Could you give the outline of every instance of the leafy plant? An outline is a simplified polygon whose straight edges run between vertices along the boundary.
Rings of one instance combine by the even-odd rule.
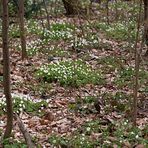
[[[70,52],[67,51],[61,48],[59,48],[55,46],[54,45],[52,49],[50,49],[49,53],[50,57],[52,55],[54,57],[70,57]]]
[[[134,41],[136,36],[136,30],[135,32],[136,26],[136,22],[134,21],[129,21],[128,24],[123,21],[124,22],[119,22],[113,23],[109,25],[108,24],[103,22],[104,23],[100,23],[100,22],[96,24],[95,23],[96,28],[97,28],[105,33],[107,37],[115,39],[121,41],[127,41],[131,40],[129,41]]]
[[[141,129],[137,127],[133,127],[132,124],[133,123],[131,123],[127,120],[126,120],[116,123],[116,129],[113,133],[113,135],[118,139],[114,142],[120,146],[123,146],[121,145],[125,142],[123,141],[128,141],[131,145],[140,144],[148,145],[146,144],[148,144],[148,140],[147,140],[144,138],[142,133],[143,133]],[[145,127],[144,130],[147,130],[147,127]]]
[[[127,14],[128,12],[128,16],[129,18],[137,20],[136,19],[136,17],[138,13],[140,8],[136,2],[134,5],[127,3],[124,1],[120,1],[111,3],[110,2],[109,9],[114,9],[112,11],[116,12],[116,8],[118,11],[118,13],[122,16],[121,20],[123,20],[126,18],[124,17],[128,17],[124,14]],[[123,13],[123,11],[125,12],[127,13]]]
[[[28,33],[39,35],[41,35],[43,31],[43,29],[39,21],[35,21],[31,19],[30,18],[27,22],[27,29]]]
[[[27,145],[26,144],[15,140],[10,139],[6,139],[3,141],[2,142],[5,148],[19,148],[19,147],[23,148],[27,148]]]
[[[20,37],[20,33],[19,26],[15,24],[13,24],[10,26],[10,30],[9,33],[11,37],[15,38],[19,38]]]
[[[13,97],[13,108],[14,112],[19,113],[24,111],[28,113],[35,114],[39,114],[42,108],[45,108],[47,106],[47,102],[46,101],[34,102],[28,99],[29,98],[21,97]],[[0,108],[1,106],[0,110],[0,114],[1,114],[6,111],[6,105],[5,98],[2,98],[0,102]]]
[[[75,60],[77,61],[63,61],[56,63],[47,65],[43,65],[37,72],[37,74],[38,78],[42,78],[44,81],[53,82],[58,82],[63,86],[76,86],[76,87],[90,83],[95,84],[100,84],[104,83],[103,77],[102,76],[98,71],[92,70],[90,66],[84,63],[80,60]]]
[[[95,112],[94,103],[95,99],[97,98],[93,96],[86,96],[88,97],[81,98],[77,98],[75,103],[69,103],[68,108],[69,106],[70,111],[73,111],[78,112],[82,114],[89,114]]]
[[[65,30],[66,31],[68,29],[74,29],[74,26],[72,24],[68,23],[67,23],[61,22],[63,23],[55,23],[51,24],[51,30],[54,31],[60,31]]]
[[[114,123],[109,124],[107,121],[106,124],[101,121],[97,120],[93,120],[91,121],[85,122],[85,123],[81,125],[81,127],[76,130],[72,135],[68,136],[58,136],[54,134],[49,137],[49,141],[52,146],[62,147],[81,148],[85,147],[86,148],[90,148],[99,146],[104,147],[109,147],[115,145],[119,147],[123,147],[127,141],[131,147],[135,145],[136,144],[142,144],[145,146],[147,146],[148,142],[144,137],[145,135],[141,134],[143,133],[137,126],[136,128],[132,126],[132,124],[127,120],[118,121]],[[147,131],[147,127],[146,126],[143,130],[143,131]],[[100,136],[96,138],[92,135]]]
[[[40,82],[42,83],[38,83],[32,87],[32,85],[30,89],[37,95],[42,95],[40,96],[44,95],[43,96],[49,93],[51,89],[52,88],[50,84],[48,83]]]
[[[68,147],[75,148],[83,148],[83,147],[87,148],[91,148],[95,146],[97,146],[96,142],[95,142],[91,140],[86,136],[84,135],[86,134],[81,134],[83,135],[77,135],[70,137],[64,137],[53,135],[52,134],[49,138],[49,142],[54,146]]]
[[[51,24],[50,29],[51,30],[45,29],[44,30],[42,33],[42,36],[41,37],[45,43],[49,42],[49,40],[66,40],[73,37],[72,33],[73,31],[73,26],[69,25],[71,24],[61,23],[54,23],[56,24]]]
[[[85,134],[86,135],[91,135],[93,133],[97,133],[98,131],[98,133],[103,131],[103,129],[101,129],[100,122],[99,120],[95,120],[93,121],[89,121],[84,123],[81,127],[82,128],[79,128],[77,132],[81,133],[79,132],[81,132]]]
[[[133,83],[132,78],[133,80],[134,73],[134,69],[130,67],[126,68],[125,68],[118,72],[120,73],[118,74],[116,80],[115,78],[115,83],[120,87],[124,87],[126,86],[131,87]],[[139,75],[139,79],[141,84],[143,84],[147,83],[148,72],[146,71],[140,70]]]
[[[27,50],[27,54],[30,56],[37,54],[41,49],[42,45],[41,47],[42,43],[42,40],[40,39],[35,39],[37,40],[33,40],[27,43],[27,48],[26,46]]]

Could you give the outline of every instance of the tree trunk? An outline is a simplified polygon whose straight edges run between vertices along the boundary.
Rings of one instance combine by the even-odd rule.
[[[23,61],[26,57],[27,58],[26,43],[25,29],[24,26],[24,0],[18,0],[18,7],[19,5],[18,12],[19,21],[20,33],[21,42],[22,54],[22,59]]]
[[[144,16],[145,26],[145,30],[144,28],[145,32],[145,34],[144,32],[145,36],[145,41],[148,46],[148,1],[147,0],[143,0],[144,2]]]
[[[66,11],[66,15],[75,15],[80,13],[80,5],[78,1],[79,0],[62,0],[62,1],[64,5],[64,7]]]
[[[50,19],[49,14],[46,4],[46,1],[44,0],[43,1],[46,14],[47,22],[48,28],[47,26],[48,30],[50,28],[50,24],[49,17]]]
[[[3,83],[4,89],[4,93],[6,98],[7,112],[7,124],[6,129],[4,135],[4,139],[8,138],[12,135],[11,134],[13,123],[13,114],[12,101],[10,89],[10,61],[9,57],[8,40],[8,0],[2,0],[3,12],[2,30],[3,49],[3,62],[4,60],[3,67],[3,76],[4,80]]]
[[[106,0],[106,15],[107,23],[109,26],[109,0]]]

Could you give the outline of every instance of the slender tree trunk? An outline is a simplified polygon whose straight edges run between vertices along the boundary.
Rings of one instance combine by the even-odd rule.
[[[146,45],[148,46],[148,0],[143,0],[144,4],[144,19],[145,23],[144,24],[144,36]],[[146,56],[148,56],[148,48],[146,52],[145,55]]]
[[[109,0],[106,0],[106,14],[107,24],[109,25],[110,24],[109,19]]]
[[[133,96],[134,97],[133,100],[133,125],[136,126],[137,115],[137,111],[138,97],[139,81],[139,76],[140,60],[140,55],[142,51],[142,46],[139,52],[137,48],[137,46],[139,37],[140,25],[141,16],[142,6],[142,0],[140,0],[140,7],[139,14],[137,22],[137,30],[136,34],[135,49],[135,70],[134,81]],[[143,38],[142,40],[141,47],[143,43]]]
[[[22,59],[23,61],[26,57],[27,58],[26,43],[26,38],[24,24],[24,0],[18,0],[18,7],[19,5],[18,14],[19,20],[20,34],[21,41],[22,55]]]
[[[6,98],[7,112],[7,124],[6,129],[4,135],[4,139],[7,138],[8,138],[12,135],[11,134],[13,123],[13,114],[12,101],[10,89],[10,61],[9,57],[8,40],[8,0],[2,0],[3,12],[2,30],[3,49],[3,62],[4,60],[3,69],[3,76],[4,80],[3,83],[4,89],[4,93]]]
[[[146,20],[148,17],[148,1],[147,0],[143,0],[144,4],[144,19]]]
[[[115,6],[116,16],[115,17],[117,23],[118,20],[118,13],[117,4],[117,0],[115,0]]]
[[[46,1],[44,0],[43,1],[46,14],[47,21],[48,27],[46,28],[50,28],[49,13],[46,5]]]

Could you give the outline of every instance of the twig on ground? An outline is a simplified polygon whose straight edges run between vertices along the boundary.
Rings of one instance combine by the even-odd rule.
[[[19,116],[18,116],[15,112],[14,117],[17,121],[19,128],[23,135],[25,139],[26,143],[28,147],[29,148],[35,148],[35,146],[32,141],[31,138],[30,134],[29,133],[25,127]]]

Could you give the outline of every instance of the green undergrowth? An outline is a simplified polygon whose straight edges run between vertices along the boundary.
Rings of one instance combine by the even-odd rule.
[[[98,48],[99,46],[99,40],[98,36],[94,33],[89,32],[88,34],[87,30],[84,34],[82,33],[77,32],[70,41],[70,45],[72,48],[72,46],[76,48],[83,48],[81,49]]]
[[[118,91],[117,92],[111,93],[112,92],[107,92],[102,95],[102,97],[105,105],[104,107],[104,111],[107,113],[111,113],[109,112],[115,111],[119,113],[119,114],[128,112],[130,109],[132,103],[131,102],[132,97],[131,95],[126,93],[127,92]]]
[[[73,37],[73,28],[74,28],[71,24],[63,23],[56,23],[54,24],[55,23],[51,24],[50,29],[51,30],[45,29],[44,29],[41,35],[41,40],[42,38],[44,43],[50,42],[48,41],[50,40],[57,40],[55,41],[61,40],[65,40],[69,39]]]
[[[117,76],[116,74],[117,78],[116,76],[114,83],[120,88],[127,87],[131,88],[133,85],[133,80],[135,73],[133,68],[132,67],[129,67],[119,70]],[[139,79],[140,85],[147,85],[148,81],[147,79],[148,77],[148,72],[144,70],[140,69],[139,74]]]
[[[96,84],[100,85],[104,83],[104,80],[102,74],[98,71],[93,70],[88,64],[86,64],[80,60],[75,60],[77,61],[63,61],[56,63],[47,65],[43,65],[36,73],[37,77],[45,81],[50,82],[57,82],[61,84],[59,85],[66,86],[73,86],[78,87],[87,84]]]
[[[27,148],[27,145],[26,144],[19,141],[14,140],[10,139],[7,139],[3,141],[3,146],[6,148]]]
[[[94,105],[95,101],[99,101],[100,104],[97,104],[101,107],[99,108],[104,107],[101,109],[99,109],[107,114],[114,111],[118,112],[119,114],[123,114],[129,111],[132,103],[131,102],[132,97],[131,95],[121,91],[119,91],[115,93],[107,92],[101,95],[97,96],[89,96],[80,98],[76,98],[75,102],[69,103],[68,107],[70,111],[77,113],[78,113],[85,116],[89,114],[92,114],[97,113],[97,110],[96,110]]]
[[[54,47],[50,49],[48,53],[49,53],[50,57],[52,56],[53,57],[66,57],[64,58],[69,57],[71,56],[71,53],[70,52],[58,47],[54,46],[51,47]]]
[[[113,72],[118,69],[120,70],[121,69],[125,66],[124,59],[122,58],[111,56],[108,56],[101,58],[97,60],[98,64],[102,65],[101,70],[102,68],[103,73],[107,74],[108,73]]]
[[[30,91],[32,91],[34,95],[38,95],[43,96],[49,93],[50,93],[50,91],[52,88],[51,84],[42,82],[35,84],[32,86],[32,83],[29,84],[30,88],[29,87]]]
[[[92,96],[88,96],[86,97],[80,98],[76,98],[76,101],[71,103],[69,103],[68,107],[70,111],[77,113],[79,113],[83,115],[94,113],[96,113],[96,111],[94,107],[94,103],[97,98],[97,97]]]
[[[11,25],[10,26],[9,33],[10,37],[15,38],[20,38],[20,33],[19,26],[17,24],[13,24]]]
[[[39,114],[41,115],[43,111],[42,109],[47,107],[47,103],[46,101],[34,102],[29,99],[25,97],[13,97],[13,111],[19,114],[20,112],[24,112],[35,115],[39,115]],[[0,101],[0,114],[4,114],[6,111],[6,103],[5,98],[2,98]]]
[[[98,120],[93,120],[91,121],[87,121],[70,136],[63,136],[51,135],[49,138],[49,142],[54,146],[68,147],[75,148],[87,148],[98,147],[100,146],[105,148],[106,147],[112,147],[116,145],[118,147],[122,147],[126,145],[128,143],[129,146],[131,147],[135,145],[142,144],[146,146],[148,145],[148,140],[146,140],[146,134],[147,136],[146,130],[147,132],[148,128],[146,125],[142,130],[140,128],[136,127],[136,128],[132,126],[132,124],[127,120],[120,121],[112,123],[106,120],[102,121]]]
[[[127,16],[128,13],[128,17],[136,20],[136,16],[138,15],[140,7],[139,7],[138,3],[135,3],[133,6],[133,4],[126,1],[117,1],[119,2],[115,2],[109,3],[109,9],[117,13],[119,14],[117,15],[120,15],[122,19],[125,19]]]
[[[94,27],[95,27],[101,31],[103,31],[108,39],[109,38],[115,39],[121,41],[135,41],[136,33],[136,22],[134,21],[129,21],[128,23],[123,21],[124,22],[119,22],[121,21],[113,23],[112,23],[108,25],[107,23],[103,22],[96,23]]]

